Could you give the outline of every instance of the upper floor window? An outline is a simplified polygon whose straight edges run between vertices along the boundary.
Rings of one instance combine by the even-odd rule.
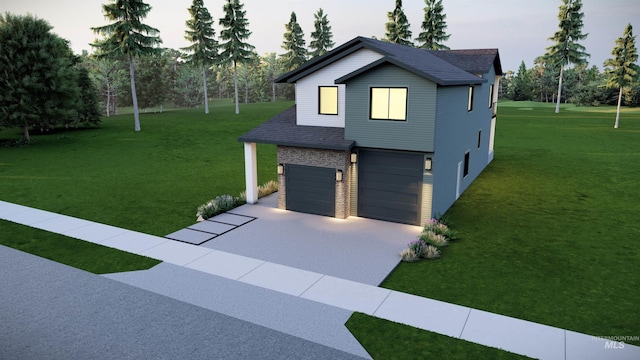
[[[489,108],[492,108],[493,106],[494,90],[494,86],[495,85],[491,84],[489,90]]]
[[[468,101],[468,111],[472,111],[473,109],[474,90],[474,88],[473,86],[469,86]]]
[[[406,121],[407,103],[407,98],[408,88],[370,88],[370,119],[375,120],[385,120]]]
[[[338,86],[320,86],[318,92],[319,100],[319,104],[318,113],[322,115],[338,115]]]

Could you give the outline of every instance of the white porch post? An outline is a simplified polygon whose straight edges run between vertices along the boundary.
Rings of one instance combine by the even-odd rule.
[[[258,202],[257,168],[256,145],[255,143],[248,143],[244,142],[245,166],[246,192],[246,202],[249,204],[254,204]]]

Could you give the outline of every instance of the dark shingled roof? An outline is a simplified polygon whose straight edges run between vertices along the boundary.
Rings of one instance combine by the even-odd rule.
[[[496,75],[502,75],[502,71],[498,49],[469,49],[467,50],[448,50],[430,51],[431,53],[448,62],[468,72],[476,74],[485,73],[489,71],[492,65],[495,67]]]
[[[314,58],[296,69],[276,79],[277,83],[294,83],[301,78],[350,54],[362,48],[366,48],[382,54],[383,58],[363,68],[336,80],[336,83],[342,83],[375,67],[385,63],[390,63],[443,86],[480,84],[487,81],[477,76],[477,73],[484,73],[490,69],[491,64],[495,64],[497,73],[502,74],[498,53],[496,49],[488,49],[453,51],[431,51],[362,37],[358,37],[321,56]]]
[[[239,141],[282,145],[287,146],[339,150],[349,150],[354,146],[355,142],[350,140],[345,140],[344,128],[313,126],[304,126],[296,125],[296,107],[295,105],[239,137]]]

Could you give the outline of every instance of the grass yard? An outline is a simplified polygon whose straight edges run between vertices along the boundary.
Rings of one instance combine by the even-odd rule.
[[[500,103],[494,161],[447,213],[462,238],[445,250],[441,260],[400,265],[382,285],[388,288],[595,335],[612,336],[640,336],[640,280],[636,271],[639,261],[640,173],[640,110],[625,109],[620,121],[620,129],[613,129],[615,109],[565,107],[560,115],[553,114],[553,104],[525,103]],[[242,105],[240,115],[234,115],[234,106],[225,101],[212,104],[210,116],[205,116],[202,109],[141,114],[142,133],[133,132],[133,115],[127,114],[104,119],[100,128],[31,136],[34,144],[22,147],[0,147],[0,199],[55,212],[161,236],[195,223],[196,207],[219,194],[237,195],[244,187],[243,147],[236,137],[290,106],[291,102]],[[512,358],[511,354],[359,314],[355,314],[346,324],[374,358],[418,358],[427,357],[468,358]],[[0,243],[97,273],[147,268],[156,264],[148,259],[0,220]],[[259,183],[275,178],[276,146],[258,145]],[[19,129],[0,130],[0,144],[16,140],[22,135]]]
[[[360,313],[354,313],[346,324],[348,328],[374,359],[445,359],[449,360],[488,359],[496,360],[509,359],[529,359],[527,357],[446,336],[431,332],[419,330],[409,326],[373,317]]]
[[[195,223],[196,207],[217,196],[227,193],[237,196],[244,188],[244,146],[236,139],[242,134],[290,106],[291,102],[242,105],[240,115],[234,115],[234,107],[228,100],[212,104],[209,115],[205,117],[203,109],[168,111],[161,113],[142,113],[140,117],[142,132],[133,132],[133,116],[128,114],[104,118],[99,128],[87,130],[73,130],[40,136],[34,131],[32,137],[33,144],[25,147],[0,148],[0,199],[7,201],[160,236],[165,235]],[[276,147],[271,145],[257,145],[259,184],[276,178]],[[0,144],[18,139],[21,135],[19,128],[0,131]]]
[[[440,260],[399,265],[382,286],[396,290],[585,333],[603,336],[640,336],[640,278],[637,273],[640,260],[640,185],[640,109],[625,109],[621,117],[619,129],[613,129],[615,108],[576,108],[571,106],[554,115],[553,104],[523,103],[499,104],[494,161],[461,197],[447,213],[462,239],[445,249]]]

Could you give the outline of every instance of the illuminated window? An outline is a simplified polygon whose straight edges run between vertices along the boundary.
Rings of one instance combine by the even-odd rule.
[[[371,92],[370,97],[371,101],[370,108],[370,119],[375,120],[387,120],[406,121],[407,101],[407,88],[371,88]]]
[[[474,88],[473,86],[472,86],[469,87],[468,102],[468,111],[472,111],[473,109]]]
[[[320,86],[319,89],[319,108],[318,113],[324,115],[338,115],[338,86]]]

